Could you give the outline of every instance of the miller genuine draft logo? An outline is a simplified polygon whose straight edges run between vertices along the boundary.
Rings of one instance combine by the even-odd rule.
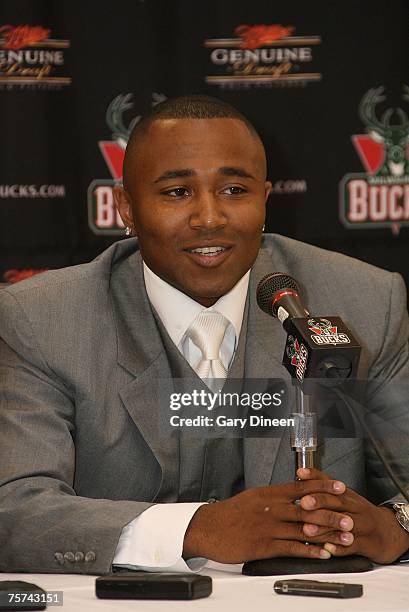
[[[123,234],[124,225],[116,209],[113,196],[112,189],[115,185],[120,184],[122,180],[123,164],[126,146],[132,129],[141,120],[141,115],[137,115],[126,125],[123,114],[133,109],[132,93],[119,95],[109,104],[106,114],[106,122],[112,133],[112,139],[107,141],[99,141],[99,148],[111,175],[112,179],[96,179],[91,182],[88,188],[88,216],[89,226],[94,234],[113,235]],[[152,107],[163,101],[167,98],[162,94],[152,93]]]
[[[379,106],[385,99],[383,87],[370,89],[362,98],[359,109],[359,115],[368,133],[353,136],[352,140],[366,173],[350,173],[344,176],[340,184],[340,220],[349,228],[369,228],[390,227],[394,234],[398,234],[401,226],[409,226],[409,120],[406,112],[401,108],[385,108],[380,113]],[[409,103],[409,87],[404,85],[402,99]]]
[[[213,85],[217,85],[221,88],[237,89],[239,88],[299,85],[303,86],[309,82],[321,80],[321,75],[314,67],[314,48],[322,42],[320,36],[294,36],[295,26],[284,26],[280,24],[270,25],[240,25],[234,30],[235,38],[213,39],[207,39],[204,43],[205,48],[209,50],[209,70],[212,74],[206,76],[205,83]]]
[[[71,84],[71,78],[65,74],[65,50],[70,47],[70,40],[58,40],[50,37],[51,30],[38,26],[21,25],[17,26],[3,25],[0,29],[0,89],[7,89],[18,88],[54,89]]]

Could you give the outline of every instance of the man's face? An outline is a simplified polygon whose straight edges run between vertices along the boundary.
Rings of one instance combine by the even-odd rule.
[[[207,308],[233,288],[238,281],[251,267],[258,253],[265,214],[265,204],[271,185],[265,181],[265,162],[263,147],[242,121],[230,118],[215,119],[166,119],[154,121],[132,158],[131,171],[127,173],[126,191],[116,187],[115,194],[119,211],[125,224],[132,227],[139,241],[142,258],[154,273]]]

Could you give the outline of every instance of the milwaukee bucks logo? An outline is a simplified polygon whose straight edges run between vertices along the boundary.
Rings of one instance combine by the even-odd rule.
[[[409,120],[407,112],[402,106],[394,107],[385,104],[387,98],[384,94],[384,86],[367,91],[359,103],[359,116],[367,133],[352,136],[352,142],[366,173],[347,174],[342,180],[340,186],[340,219],[349,228],[376,227],[391,227],[394,233],[399,233],[400,226],[409,225],[409,162],[408,155],[409,133]],[[404,84],[401,98],[403,103],[409,103],[409,87]]]
[[[329,335],[337,333],[337,327],[332,324],[328,319],[320,318],[322,319],[316,319],[310,318],[307,323],[310,330],[316,334],[323,335]]]
[[[291,364],[295,366],[297,365],[300,359],[300,346],[297,338],[295,338],[291,335],[287,338],[286,354],[289,359]]]
[[[409,141],[409,121],[406,112],[401,108],[387,108],[379,118],[376,111],[377,106],[385,100],[382,87],[377,89],[373,89],[366,93],[360,104],[360,117],[365,125],[368,133],[374,144],[371,148],[375,154],[373,167],[368,166],[378,176],[401,176],[409,173],[409,164],[406,154],[406,147]],[[361,155],[371,160],[371,154],[370,147],[363,147]],[[403,89],[404,93],[402,97],[405,101],[409,101],[409,88],[405,85]]]
[[[112,135],[110,140],[98,141],[99,148],[109,170],[111,178],[93,179],[88,188],[88,213],[89,225],[94,234],[123,235],[124,226],[115,208],[112,189],[116,185],[121,182],[123,164],[127,142],[134,126],[140,121],[141,115],[133,112],[134,108],[133,94],[129,93],[119,95],[112,100],[108,106],[106,113],[106,121]],[[155,106],[166,99],[165,95],[153,92],[151,100],[151,106]]]

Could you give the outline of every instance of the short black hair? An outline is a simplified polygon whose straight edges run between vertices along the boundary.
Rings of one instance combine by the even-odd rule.
[[[257,140],[264,146],[258,133],[250,121],[235,108],[228,103],[215,97],[203,95],[187,95],[168,99],[156,105],[134,126],[130,135],[126,149],[123,170],[124,184],[127,184],[128,167],[130,166],[133,153],[143,140],[151,124],[156,120],[169,119],[199,119],[232,118],[242,121]]]

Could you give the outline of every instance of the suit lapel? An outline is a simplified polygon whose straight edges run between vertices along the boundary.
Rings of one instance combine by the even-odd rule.
[[[286,339],[286,334],[278,320],[264,313],[257,305],[256,296],[257,285],[264,275],[275,270],[273,262],[270,257],[264,250],[261,250],[252,270],[249,285],[249,316],[247,329],[246,358],[245,372],[248,379],[255,378],[282,378],[288,381],[289,375],[281,363]],[[245,438],[244,443],[244,475],[246,488],[268,485],[272,480],[279,450],[281,444],[286,444],[287,440],[283,430],[279,437],[271,438]],[[287,453],[290,454],[290,446]],[[276,478],[280,479],[280,473]]]
[[[179,444],[176,430],[170,435],[166,433],[166,418],[170,415],[162,408],[160,400],[160,392],[168,380],[171,385],[171,374],[165,350],[147,297],[143,279],[142,261],[139,253],[135,253],[127,259],[119,263],[112,272],[111,281],[112,310],[117,332],[118,363],[127,373],[120,389],[119,394],[128,412],[160,466],[162,474],[161,483],[155,498],[164,501],[175,501],[174,496],[178,488],[179,466]]]

